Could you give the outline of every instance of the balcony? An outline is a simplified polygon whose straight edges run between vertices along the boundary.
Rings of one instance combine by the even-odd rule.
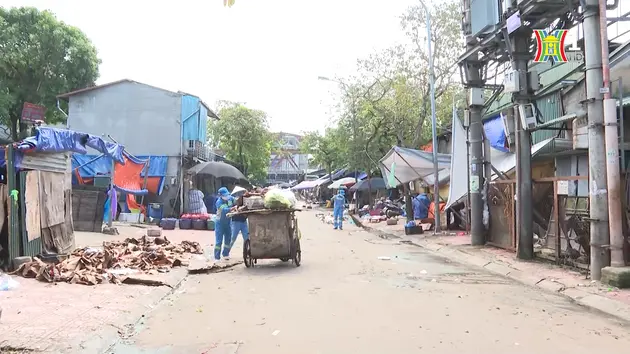
[[[214,153],[213,149],[202,143],[198,141],[189,140],[187,143],[186,153],[188,157],[201,161],[218,161],[222,160],[221,156]]]

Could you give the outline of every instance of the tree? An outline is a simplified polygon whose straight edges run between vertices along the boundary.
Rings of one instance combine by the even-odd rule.
[[[323,136],[318,132],[307,132],[304,136],[300,143],[300,152],[307,154],[311,154],[312,158],[311,162],[326,169],[327,173],[331,176],[335,170],[344,166],[346,154],[345,154],[343,141],[341,140],[342,136],[337,128],[328,128]]]
[[[53,13],[28,7],[6,9],[0,7],[0,72],[0,122],[9,128],[12,138],[17,140],[23,128],[18,129],[23,103],[28,102],[47,107],[46,120],[50,123],[64,121],[65,117],[56,109],[56,95],[94,85],[97,78],[100,61],[97,56],[97,50],[83,32],[56,19]]]
[[[209,125],[208,134],[211,138],[210,144],[225,151],[227,158],[243,165],[245,175],[253,182],[266,182],[273,140],[268,128],[267,114],[263,111],[248,108],[240,103],[220,101],[218,112],[219,120]]]

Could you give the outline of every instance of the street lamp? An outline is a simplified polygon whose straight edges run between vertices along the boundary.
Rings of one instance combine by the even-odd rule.
[[[434,202],[435,232],[440,232],[441,230],[439,200],[439,180],[438,157],[437,127],[436,114],[435,91],[435,76],[431,40],[432,42],[431,29],[431,17],[430,12],[423,0],[419,0],[420,5],[422,6],[426,14],[427,42],[427,46],[429,66],[430,94],[431,110],[432,134],[434,178]]]

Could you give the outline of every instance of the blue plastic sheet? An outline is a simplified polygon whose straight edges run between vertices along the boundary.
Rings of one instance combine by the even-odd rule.
[[[509,152],[509,150],[506,146],[507,139],[506,138],[505,129],[503,120],[501,116],[497,116],[490,119],[486,120],[483,124],[485,135],[487,139],[490,143],[491,147],[504,152]]]
[[[103,156],[91,162],[90,161],[98,157],[100,155],[88,155],[72,154],[72,164],[73,172],[78,166],[80,176],[86,178],[91,178],[100,175],[109,175],[111,171],[112,162],[111,158],[107,156]],[[166,176],[168,156],[137,156],[135,158],[128,156],[133,162],[140,162],[134,160],[146,161],[146,159],[150,159],[149,166],[148,177],[162,177]],[[146,171],[143,170],[142,177],[144,177]]]
[[[99,137],[84,133],[68,130],[45,127],[41,127],[36,130],[36,135],[25,139],[17,145],[17,150],[22,152],[26,151],[49,152],[57,153],[70,151],[81,154],[87,154],[87,147],[93,148],[101,153],[113,158],[118,162],[124,164],[123,156],[124,146],[118,144],[107,142]]]

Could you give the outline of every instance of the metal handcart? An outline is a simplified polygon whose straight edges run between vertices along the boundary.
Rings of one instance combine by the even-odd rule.
[[[298,222],[294,212],[302,210],[296,209],[261,209],[259,210],[248,210],[229,213],[227,216],[243,214],[247,215],[249,227],[249,239],[244,242],[243,249],[243,255],[245,266],[249,268],[255,265],[259,259],[279,259],[284,262],[292,260],[295,266],[300,266],[301,262],[300,232],[298,228]]]

